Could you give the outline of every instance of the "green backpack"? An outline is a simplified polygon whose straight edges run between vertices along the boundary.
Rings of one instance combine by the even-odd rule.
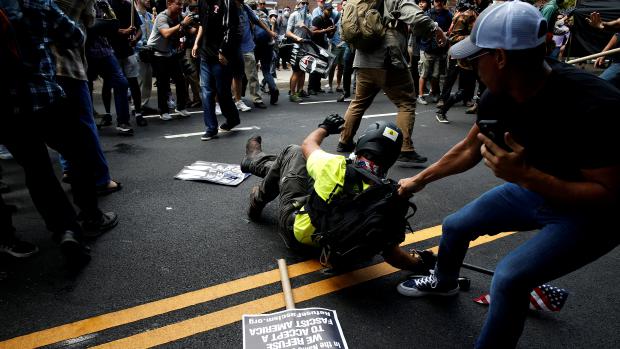
[[[372,51],[377,49],[382,43],[386,28],[383,22],[383,14],[384,0],[348,0],[344,7],[342,18],[342,39],[356,49],[364,51]]]

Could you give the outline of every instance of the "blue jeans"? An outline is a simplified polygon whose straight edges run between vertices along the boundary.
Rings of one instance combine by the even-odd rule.
[[[620,89],[620,63],[612,63],[599,77],[612,83],[616,88]]]
[[[217,96],[222,113],[226,119],[228,126],[233,126],[239,124],[239,113],[233,102],[231,93],[232,75],[230,68],[219,63],[209,63],[207,60],[201,59],[200,68],[200,78],[201,96],[203,103],[203,115],[207,133],[214,136],[218,131],[218,124],[215,112],[215,96]]]
[[[73,110],[78,114],[77,117],[82,124],[86,125],[90,132],[88,134],[92,139],[96,151],[92,154],[95,161],[96,186],[105,186],[110,182],[111,178],[109,172],[108,164],[101,147],[98,133],[93,115],[93,107],[88,88],[88,82],[69,78],[57,77],[58,82],[65,92],[68,100],[72,101],[77,106]],[[59,157],[63,173],[70,173],[71,169],[70,164],[62,155]]]
[[[522,332],[529,304],[529,293],[534,287],[572,272],[604,255],[619,244],[618,232],[609,230],[616,225],[612,221],[618,212],[618,208],[594,212],[564,210],[551,206],[539,195],[512,183],[508,183],[492,189],[444,220],[435,274],[441,284],[455,282],[470,242],[482,235],[492,235],[507,231],[523,231],[539,229],[537,234],[504,257],[497,265],[491,286],[491,304],[484,326],[476,344],[476,348],[510,348],[515,347]]]
[[[99,76],[111,86],[114,91],[114,95],[115,109],[117,117],[117,124],[128,123],[130,118],[129,113],[129,105],[127,95],[129,84],[123,73],[118,61],[114,55],[98,58],[88,57],[88,70],[89,80],[94,81]]]
[[[264,79],[269,87],[270,93],[274,93],[277,89],[277,86],[274,80],[273,75],[271,75],[272,62],[274,51],[272,46],[258,45],[255,50],[256,60],[260,61],[262,74]]]

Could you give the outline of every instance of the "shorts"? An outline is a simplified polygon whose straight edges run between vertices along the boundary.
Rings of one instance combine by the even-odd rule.
[[[126,78],[138,78],[140,74],[140,67],[137,54],[134,54],[125,58],[122,58],[118,60],[122,70]]]
[[[334,58],[333,65],[344,65],[344,57],[345,47],[343,46],[337,47],[339,46],[332,46],[331,53],[335,56]]]
[[[421,55],[420,59],[422,63],[422,69],[420,73],[420,77],[427,79],[430,77],[437,79],[442,75],[446,75],[447,55],[445,54],[436,55],[423,52]]]

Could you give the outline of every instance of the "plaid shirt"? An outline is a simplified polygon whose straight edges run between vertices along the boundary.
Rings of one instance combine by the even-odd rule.
[[[24,111],[38,111],[53,103],[64,96],[64,92],[55,79],[55,58],[50,48],[51,44],[61,47],[78,47],[84,44],[85,36],[81,29],[60,10],[52,0],[23,0],[22,10],[23,16],[17,25],[17,33],[24,67],[25,77],[24,81],[25,89],[21,91],[11,89],[11,96],[20,99]]]

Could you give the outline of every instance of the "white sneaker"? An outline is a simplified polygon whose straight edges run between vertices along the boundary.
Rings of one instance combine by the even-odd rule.
[[[216,103],[215,110],[215,115],[222,115],[221,107],[220,107],[219,103]]]
[[[244,112],[249,111],[253,108],[251,108],[244,103],[243,100],[238,100],[240,101],[235,102],[235,105],[239,111]]]
[[[415,101],[418,103],[423,105],[427,105],[428,103],[424,98],[423,96],[418,96],[417,100]]]
[[[170,115],[169,113],[163,113],[165,114],[161,114],[160,117],[161,120],[168,121],[173,119]]]
[[[176,109],[175,108],[175,112],[176,112],[182,116],[185,117],[189,117],[190,115],[190,113],[185,109],[180,110]]]

